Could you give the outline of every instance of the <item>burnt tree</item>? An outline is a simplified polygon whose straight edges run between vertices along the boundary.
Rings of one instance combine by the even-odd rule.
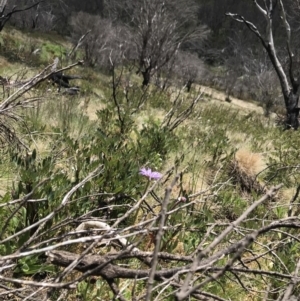
[[[299,119],[298,121],[300,107],[299,106],[300,80],[300,76],[295,71],[295,61],[291,45],[291,30],[286,11],[283,4],[283,0],[269,0],[264,1],[264,6],[260,5],[256,0],[253,0],[254,5],[259,13],[265,18],[265,36],[263,36],[255,24],[245,19],[242,15],[231,13],[226,13],[226,15],[234,19],[235,21],[240,22],[246,25],[248,29],[254,33],[260,41],[263,47],[266,51],[280,82],[282,92],[284,100],[286,112],[286,119],[285,123],[287,129],[292,128],[296,130],[299,126]],[[285,58],[281,58],[278,56],[274,40],[273,25],[273,18],[276,13],[279,13],[281,21],[286,33],[286,47],[288,64],[287,62],[287,68],[285,68]]]
[[[5,25],[15,13],[26,11],[38,5],[43,1],[39,1],[37,2],[32,5],[25,7],[26,8],[17,9],[17,6],[13,6],[7,13],[6,10],[7,0],[2,0],[0,3],[0,31],[2,31]]]
[[[128,28],[132,33],[133,40],[132,41],[135,56],[134,60],[137,66],[137,74],[141,74],[143,81],[142,85],[147,86],[150,82],[154,74],[162,72],[166,67],[174,64],[174,60],[179,49],[186,48],[192,49],[196,44],[199,48],[199,43],[207,36],[208,32],[207,27],[198,24],[197,12],[199,8],[198,4],[192,0],[185,1],[181,0],[175,2],[170,0],[163,1],[157,0],[146,0],[138,1],[126,0],[122,1],[112,0],[107,5],[115,19],[121,20],[124,26]]]

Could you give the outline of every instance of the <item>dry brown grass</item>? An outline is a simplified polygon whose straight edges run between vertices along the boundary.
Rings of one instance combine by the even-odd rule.
[[[264,170],[266,166],[261,153],[254,153],[247,149],[240,148],[236,153],[235,156],[236,163],[238,164],[238,168],[243,172],[249,176],[254,177],[263,170]]]
[[[246,101],[232,97],[230,97],[231,102],[230,103],[226,101],[226,94],[222,92],[212,88],[206,86],[198,85],[197,88],[200,88],[200,91],[210,96],[212,100],[219,101],[223,102],[226,106],[234,107],[246,111],[246,113],[249,113],[249,111],[254,111],[258,113],[263,114],[263,108],[252,102],[248,101]]]
[[[242,192],[251,193],[253,190],[259,193],[264,191],[263,187],[257,179],[257,175],[265,168],[265,164],[262,155],[259,153],[254,153],[247,149],[239,149],[236,153],[234,158],[231,163],[229,169],[229,173],[233,180],[240,188]]]

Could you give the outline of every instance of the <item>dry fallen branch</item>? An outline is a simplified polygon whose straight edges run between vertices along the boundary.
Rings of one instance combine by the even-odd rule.
[[[252,204],[248,208],[240,217],[224,230],[221,234],[217,236],[211,244],[198,254],[198,255],[195,259],[191,269],[185,280],[184,284],[180,290],[176,295],[178,301],[183,300],[189,296],[194,290],[198,288],[198,286],[189,289],[192,278],[198,267],[201,263],[202,259],[210,253],[216,246],[220,244],[225,237],[248,216],[255,208],[268,199],[274,196],[277,191],[283,186],[279,185],[274,187],[265,195],[260,199]],[[224,254],[219,252],[220,259]]]
[[[94,269],[93,276],[101,276],[107,279],[118,279],[116,278],[135,279],[148,278],[150,270],[141,270],[122,268],[117,265],[108,263],[112,259],[106,256],[94,255],[89,255],[83,258],[78,266],[76,266],[76,270],[84,272]],[[63,266],[68,266],[71,262],[76,261],[79,255],[64,251],[53,250],[53,251],[46,253],[52,263],[56,265]],[[170,269],[155,271],[154,276],[155,280],[159,280],[163,277],[170,277],[174,275],[183,268],[173,268],[175,269]]]
[[[43,97],[31,97],[27,98],[25,95],[39,84],[44,81],[51,77],[51,75],[70,69],[78,65],[82,64],[82,60],[56,71],[52,71],[51,69],[53,65],[48,66],[38,74],[30,79],[24,82],[10,95],[6,98],[1,101],[0,106],[0,141],[2,144],[11,143],[9,144],[15,143],[20,146],[26,147],[22,142],[19,137],[15,129],[16,125],[24,122],[22,117],[19,114],[18,108],[25,108],[29,106],[33,106],[36,102],[41,100]]]
[[[32,301],[39,292],[47,292],[47,296],[51,296],[54,291],[63,288],[67,290],[74,289],[79,282],[91,276],[100,277],[107,282],[116,299],[126,301],[126,297],[118,279],[127,279],[135,283],[148,281],[148,292],[136,299],[143,300],[154,297],[152,293],[156,291],[155,300],[165,300],[167,292],[169,296],[174,296],[180,300],[191,296],[197,300],[227,300],[219,296],[206,291],[206,285],[230,274],[234,281],[250,294],[253,290],[249,287],[245,277],[259,275],[262,279],[271,278],[282,280],[289,284],[289,290],[282,291],[282,295],[290,296],[294,287],[299,281],[298,270],[289,271],[286,267],[277,272],[261,267],[256,269],[249,265],[254,264],[271,257],[277,259],[276,252],[291,240],[298,239],[294,233],[289,234],[289,230],[300,228],[300,221],[298,217],[291,217],[271,222],[261,221],[263,225],[254,229],[244,228],[244,223],[251,212],[268,199],[273,197],[281,185],[274,187],[264,196],[249,206],[234,223],[220,223],[208,224],[200,242],[195,247],[190,256],[167,252],[160,252],[161,241],[167,231],[175,231],[179,225],[168,224],[169,219],[175,214],[192,206],[193,202],[182,204],[178,207],[168,207],[172,189],[177,179],[166,189],[164,201],[160,205],[160,214],[145,216],[138,224],[121,227],[120,223],[133,212],[137,211],[143,202],[150,194],[158,183],[154,183],[126,214],[114,221],[90,220],[83,222],[73,231],[45,240],[40,236],[44,223],[52,220],[56,213],[60,212],[70,200],[75,191],[102,171],[103,167],[99,167],[66,194],[61,203],[52,213],[43,218],[35,225],[39,227],[33,236],[18,251],[0,258],[1,270],[0,280],[4,283],[12,283],[40,288],[34,292],[26,293],[25,298]],[[5,274],[16,266],[15,261],[36,254],[46,254],[49,263],[66,268],[55,277],[39,281],[12,278]],[[258,237],[274,233],[280,230],[287,239],[277,243],[263,245]],[[156,234],[155,248],[153,252],[145,251],[139,244],[150,231]],[[88,242],[88,246],[84,251],[77,254],[60,249],[66,246],[79,246]],[[28,231],[30,226],[2,240],[5,242],[17,237],[24,231]],[[116,241],[113,252],[106,252],[106,248]],[[57,230],[65,224],[71,225],[69,221],[65,220],[59,225]],[[23,201],[19,200],[10,204],[18,207]],[[95,249],[100,250],[102,255],[95,254]],[[82,273],[73,277],[75,270]],[[235,234],[229,241],[227,236]],[[253,245],[261,247],[252,249]]]
[[[164,281],[165,285],[170,285],[175,287],[174,279],[177,279],[175,275],[185,274],[189,274],[191,270],[195,273],[204,272],[215,272],[214,276],[210,276],[199,284],[189,290],[189,295],[199,294],[198,289],[203,285],[209,281],[213,281],[223,275],[227,271],[234,272],[237,278],[240,273],[267,275],[274,277],[290,279],[298,279],[292,275],[266,271],[262,270],[244,269],[234,267],[232,264],[246,252],[246,248],[255,242],[258,237],[275,229],[282,228],[300,228],[300,222],[298,218],[293,217],[276,221],[249,234],[239,241],[230,245],[226,248],[223,248],[211,256],[207,258],[197,256],[197,267],[195,268],[190,264],[179,267],[168,268],[156,271],[152,269],[145,269],[145,270],[120,267],[118,264],[113,264],[114,260],[118,260],[132,258],[139,258],[144,257],[149,258],[153,258],[153,253],[137,251],[132,252],[132,248],[128,251],[105,255],[103,256],[86,254],[83,258],[79,255],[64,251],[54,250],[47,252],[48,257],[52,263],[61,266],[67,266],[72,263],[77,262],[75,269],[88,275],[101,276],[105,279],[111,281],[117,278],[136,279],[147,279],[152,271],[154,279],[158,281]],[[257,201],[246,210],[237,221],[228,227],[208,247],[211,253],[217,244],[243,220],[244,220],[251,211],[268,198],[272,197],[281,186],[280,185],[270,190],[264,197]],[[191,257],[181,258],[178,256],[164,252],[156,252],[156,260],[163,260],[167,261],[180,260],[189,262],[193,261]],[[234,255],[224,267],[217,267],[218,260],[230,254]],[[98,224],[103,229],[111,231],[111,228],[105,224]],[[178,288],[184,287],[183,283]],[[92,223],[90,225],[97,225],[97,223]],[[215,300],[223,300],[216,297]],[[65,282],[65,286],[70,285]],[[117,236],[121,238],[122,234]],[[243,281],[239,280],[241,285]],[[114,291],[117,292],[116,286]],[[78,257],[81,257],[79,262]]]
[[[8,237],[2,240],[0,243],[3,243],[9,241],[14,238],[24,233],[37,226],[39,226],[39,228],[35,231],[35,235],[23,245],[23,248],[25,248],[29,245],[45,224],[45,223],[53,218],[61,209],[65,207],[70,198],[74,193],[74,192],[91,179],[101,173],[103,169],[103,166],[99,166],[101,167],[98,167],[87,176],[79,183],[76,185],[66,194],[61,203],[56,209],[56,210],[51,213],[37,222]],[[2,260],[6,260],[14,257],[14,255],[7,256],[9,257],[3,256],[5,257],[0,258],[0,262]],[[19,257],[20,253],[19,255],[18,251],[15,255]],[[30,250],[29,253],[30,255]]]
[[[256,275],[266,275],[282,279],[289,279],[294,281],[298,281],[300,277],[296,277],[292,274],[286,274],[270,271],[239,268],[232,266],[233,261],[245,251],[245,247],[250,245],[256,240],[258,236],[268,232],[274,229],[285,227],[299,229],[300,227],[300,222],[299,218],[289,218],[280,220],[251,233],[241,240],[222,250],[216,253],[223,253],[223,255],[234,254],[231,263],[221,267],[213,266],[217,261],[212,257],[201,261],[195,271],[196,273],[201,272],[216,272],[223,275],[226,270],[242,274],[244,273]],[[104,256],[98,255],[88,255],[81,259],[80,264],[77,265],[75,269],[82,272],[93,270],[91,275],[104,277],[106,279],[124,278],[129,279],[144,279],[148,278],[151,270],[146,268],[146,270],[125,268],[121,267],[116,264],[110,263],[112,260],[130,258],[142,256],[153,256],[152,253],[137,252],[137,254],[133,253],[115,254],[108,254]],[[63,266],[67,266],[78,259],[81,256],[79,255],[64,251],[54,250],[47,253],[51,262],[56,265]],[[189,273],[192,265],[185,265],[183,266],[155,271],[154,278],[158,281],[162,281],[162,279],[170,278],[177,274],[184,274]],[[158,253],[156,258],[166,260],[177,260],[175,255],[164,253]],[[198,289],[200,285],[196,285],[189,294],[195,293]],[[187,261],[191,261],[191,258],[186,258]],[[217,275],[212,279],[216,279]]]

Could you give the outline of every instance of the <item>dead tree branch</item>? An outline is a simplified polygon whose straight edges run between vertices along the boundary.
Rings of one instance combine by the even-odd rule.
[[[264,1],[265,5],[265,9],[255,0],[253,2],[259,13],[262,14],[266,22],[265,31],[266,29],[266,34],[264,38],[255,25],[247,20],[241,15],[230,13],[225,14],[237,22],[244,23],[250,31],[251,31],[257,36],[268,55],[274,69],[280,82],[286,110],[286,128],[298,129],[299,125],[299,121],[298,120],[300,108],[299,102],[300,86],[300,82],[299,78],[296,78],[294,71],[294,66],[293,55],[291,47],[291,29],[286,11],[282,0],[276,1],[271,0],[269,1]],[[273,30],[273,18],[276,10],[279,10],[282,22],[286,32],[287,56],[289,60],[289,68],[288,72],[285,72],[282,61],[277,54]]]
[[[1,14],[0,21],[0,32],[1,32],[8,21],[9,21],[13,14],[26,11],[31,9],[34,7],[38,6],[43,1],[39,1],[36,3],[23,9],[15,9],[18,7],[14,6],[11,11],[5,14],[7,0],[4,1],[3,0],[0,6],[0,16]]]

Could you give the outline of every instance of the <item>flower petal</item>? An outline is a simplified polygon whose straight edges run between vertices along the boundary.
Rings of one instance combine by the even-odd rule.
[[[144,167],[140,169],[139,174],[147,177],[151,180],[152,179],[157,180],[161,178],[162,176],[162,174],[161,173],[152,171],[150,168],[146,168]]]
[[[152,172],[150,178],[157,180],[161,178],[162,176],[162,174],[158,172]]]

